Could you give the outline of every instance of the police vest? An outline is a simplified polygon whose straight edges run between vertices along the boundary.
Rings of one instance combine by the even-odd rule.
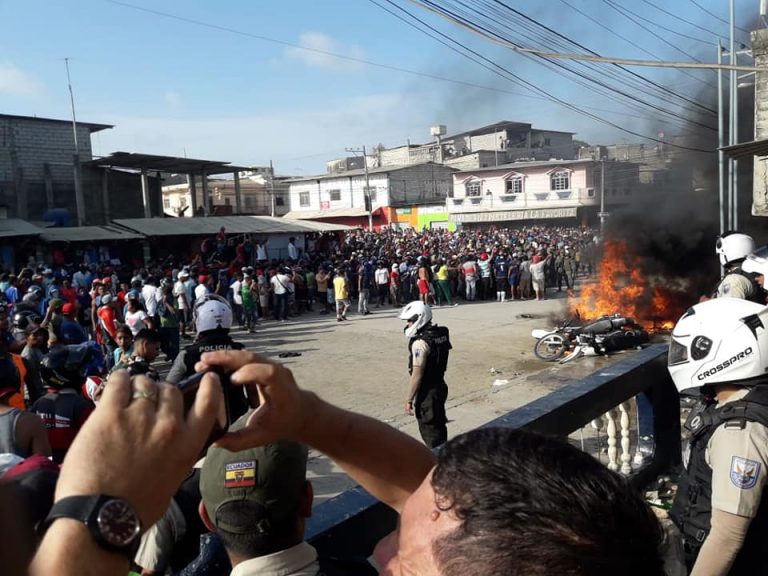
[[[228,350],[243,350],[244,345],[232,340],[227,332],[212,330],[184,349],[185,378],[195,373],[195,364],[199,362],[203,353]],[[221,378],[231,422],[233,422],[248,411],[249,405],[244,395],[242,386],[231,386],[228,375]]]
[[[731,428],[743,429],[747,421],[756,422],[768,427],[768,386],[756,386],[743,399],[725,404],[720,407],[710,404],[702,409],[692,411],[685,425],[690,432],[690,456],[686,475],[680,478],[678,490],[670,515],[680,529],[693,556],[697,555],[710,530],[712,487],[712,470],[706,461],[705,454],[708,443],[717,428],[722,425]],[[756,558],[763,558],[762,549],[768,541],[768,499],[764,494],[757,514],[750,525],[746,538],[731,573],[737,575],[736,565],[747,566]]]
[[[744,272],[740,267],[736,267],[727,273],[717,285],[714,291],[714,295],[717,296],[717,290],[722,282],[728,275],[735,274],[745,277],[751,284],[753,288],[752,293],[747,300],[763,305],[766,305],[766,297],[768,294],[764,288],[759,285],[752,274]]]
[[[409,362],[408,366],[409,374],[412,373],[413,366],[411,350],[414,342],[418,340],[424,340],[428,345],[430,350],[421,383],[415,400],[417,404],[430,391],[445,385],[443,377],[447,367],[449,352],[452,348],[450,341],[448,328],[435,325],[430,325],[409,341]]]

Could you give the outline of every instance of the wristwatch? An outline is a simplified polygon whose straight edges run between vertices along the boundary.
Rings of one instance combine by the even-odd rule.
[[[122,554],[132,560],[140,544],[141,524],[139,517],[133,509],[125,500],[107,495],[68,496],[55,503],[47,517],[41,525],[41,532],[44,533],[54,521],[60,518],[70,518],[83,522],[88,528],[98,545],[105,550]]]

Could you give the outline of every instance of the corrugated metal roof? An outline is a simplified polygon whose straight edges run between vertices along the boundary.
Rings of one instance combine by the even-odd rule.
[[[214,216],[210,217],[180,218],[154,218],[120,219],[113,222],[118,225],[147,236],[189,236],[214,235],[218,233],[221,227],[225,228],[227,233],[236,234],[243,234],[247,233],[258,234],[299,233],[320,231],[313,225],[317,224],[266,216]],[[348,229],[348,227],[337,225],[336,230]]]
[[[233,165],[228,162],[209,160],[124,152],[119,151],[113,153],[109,156],[95,159],[84,163],[90,165],[114,167],[126,169],[157,171],[173,173],[200,173],[204,170],[208,175],[239,172],[249,168]]]
[[[746,142],[720,148],[727,156],[737,159],[755,156],[768,156],[768,139]]]
[[[86,226],[82,227],[61,227],[47,228],[41,231],[41,235],[42,239],[48,242],[72,242],[95,241],[122,240],[132,240],[144,238],[143,235],[114,226]]]
[[[43,230],[24,220],[13,218],[8,218],[6,219],[0,219],[0,237],[5,237],[32,236],[41,234]]]

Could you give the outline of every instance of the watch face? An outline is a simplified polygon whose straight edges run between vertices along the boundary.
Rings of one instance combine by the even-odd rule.
[[[124,547],[130,545],[140,533],[140,522],[137,516],[133,510],[126,502],[117,499],[113,499],[104,503],[100,509],[97,516],[97,522],[99,530],[105,542],[113,546],[120,547]]]

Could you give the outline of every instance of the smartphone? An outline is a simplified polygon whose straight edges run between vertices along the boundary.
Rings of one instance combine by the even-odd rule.
[[[177,388],[182,392],[184,404],[184,411],[185,415],[189,412],[195,401],[196,395],[203,378],[208,372],[198,372],[183,380],[177,384]],[[225,405],[222,410],[218,414],[210,435],[205,445],[205,449],[226,433],[230,425],[228,404],[227,399],[227,394],[224,394],[225,401]]]

